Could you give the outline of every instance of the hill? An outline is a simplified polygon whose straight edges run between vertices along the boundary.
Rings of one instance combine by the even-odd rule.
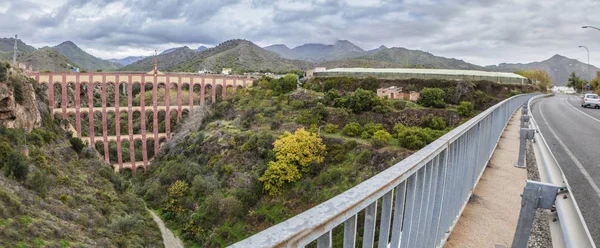
[[[108,59],[108,61],[115,63],[122,64],[120,65],[125,66],[131,64],[144,58],[146,57],[144,56],[130,56],[120,59]]]
[[[164,71],[171,71],[170,68],[188,60],[194,59],[197,52],[191,49],[186,46],[179,48],[167,53],[162,53],[156,56],[159,62],[158,65],[159,70]],[[153,70],[154,61],[154,57],[150,56],[137,61],[124,67],[119,70],[124,71],[140,71],[147,72]]]
[[[313,62],[319,62],[343,59],[348,58],[357,57],[365,54],[365,51],[361,48],[346,40],[338,40],[335,44],[331,45],[317,44],[306,44],[290,49],[286,46],[281,44],[273,45],[265,47],[265,49],[276,53],[285,58],[303,60]]]
[[[12,61],[13,55],[14,43],[15,39],[13,38],[0,38],[0,60],[11,61]],[[37,49],[33,47],[24,43],[22,40],[18,39],[17,42],[18,52],[18,56],[21,56],[25,54],[33,51]]]
[[[546,71],[549,75],[554,85],[566,85],[568,81],[568,78],[571,72],[575,72],[579,76],[589,81],[596,76],[596,72],[600,70],[600,68],[590,65],[588,75],[588,64],[557,54],[548,59],[540,62],[535,62],[523,64],[519,63],[512,64],[510,63],[502,63],[498,65],[486,66],[485,68],[489,70],[512,72],[520,70],[538,69]]]
[[[208,49],[208,48],[204,46],[201,46],[197,48],[196,51],[201,52]]]
[[[222,68],[233,68],[235,72],[260,71],[287,72],[311,68],[312,64],[302,61],[284,59],[278,55],[261,48],[249,41],[243,40],[229,40],[215,47],[200,52],[184,47],[176,50],[167,54],[161,54],[157,56],[159,69],[163,71],[195,72],[201,69],[205,69],[217,72],[220,72]],[[153,57],[148,57],[120,69],[123,71],[150,71],[153,66]]]
[[[77,45],[70,41],[66,41],[52,48],[74,63],[80,66],[82,70],[94,71],[99,70],[106,70],[104,71],[116,70],[123,66],[116,63],[101,59],[93,56],[79,48]]]
[[[48,47],[43,47],[18,57],[18,61],[25,63],[28,65],[33,65],[33,69],[36,71],[66,72],[71,71],[73,66],[78,68],[78,65],[70,61],[65,57],[52,48]]]
[[[80,140],[69,141],[70,134],[62,129],[59,118],[51,121],[46,97],[46,88],[20,74],[13,74],[6,80],[0,79],[0,95],[3,104],[10,102],[14,103],[13,107],[2,106],[3,111],[0,117],[0,247],[162,247],[160,231],[145,208],[144,202],[132,192],[131,185],[126,178],[114,173],[112,169],[98,158],[95,150],[84,147]],[[24,155],[25,139],[22,128],[27,128],[26,141],[29,154]],[[29,117],[32,112],[38,119]],[[6,97],[12,100],[6,101]]]

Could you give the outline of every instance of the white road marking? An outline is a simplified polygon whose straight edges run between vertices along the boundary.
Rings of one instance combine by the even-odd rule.
[[[566,101],[567,105],[579,112],[595,121],[600,123],[600,119],[599,121],[597,118],[595,118],[588,114],[580,110],[573,106],[574,105],[569,104],[568,100],[567,99],[569,98],[565,98],[565,103]]]
[[[588,172],[579,161],[558,136],[552,128],[550,124],[546,119],[544,115],[542,109],[543,105],[541,102],[539,106],[540,110],[540,115],[546,124],[549,130],[553,135],[571,159],[579,169],[588,182],[592,187],[598,196],[600,197],[600,189],[594,182]],[[590,118],[595,119],[593,120],[599,121],[598,120],[590,116]],[[570,106],[574,108],[574,107],[569,104],[568,105]],[[586,115],[588,114],[583,113]]]

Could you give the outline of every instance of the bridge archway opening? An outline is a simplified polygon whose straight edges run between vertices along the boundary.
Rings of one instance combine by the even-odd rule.
[[[234,95],[235,91],[233,86],[231,85],[227,85],[225,90],[226,95],[226,99],[231,99]]]
[[[93,107],[97,108],[98,107],[102,107],[102,90],[101,92],[102,87],[102,83],[100,82],[95,82],[94,81],[92,91],[93,89],[93,96],[92,103]]]
[[[136,161],[142,161],[143,159],[143,157],[142,152],[143,154],[142,145],[142,140],[140,139],[135,139],[134,142],[135,153],[135,157]]]
[[[146,82],[144,85],[144,92],[145,90],[144,97],[144,106],[153,106],[153,92],[154,84],[150,83],[151,82]]]
[[[106,106],[109,107],[115,107],[115,83],[111,82],[107,82],[109,83],[106,83]]]
[[[176,109],[172,109],[170,112],[170,131],[173,132],[176,130],[177,130],[178,122],[178,111]]]
[[[53,83],[53,98],[54,102],[52,103],[54,108],[61,108],[62,106],[62,85],[60,82],[57,82]]]
[[[119,117],[120,127],[120,135],[126,135],[129,133],[128,126],[128,119],[129,113],[126,111],[128,110],[120,110]]]
[[[107,113],[107,135],[111,136],[115,136],[116,134],[116,116],[114,112],[112,111],[108,112]]]
[[[93,112],[94,118],[94,123],[93,121],[94,129],[94,136],[99,137],[97,136],[102,136],[103,134],[102,112],[100,111],[95,111]]]
[[[166,132],[165,123],[166,114],[164,110],[159,110],[158,113],[157,117],[158,127],[158,132],[160,133],[162,133]]]
[[[83,108],[89,108],[88,99],[88,90],[89,84],[86,82],[81,82],[80,85],[80,109]]]
[[[117,145],[116,141],[109,141],[109,162],[112,164],[118,163],[118,154]]]
[[[182,116],[181,121],[182,121],[186,120],[189,115],[189,111],[188,109],[184,109],[183,111],[182,109]]]
[[[149,159],[153,158],[155,154],[154,153],[154,140],[153,138],[150,138],[146,139],[147,154],[147,158]]]
[[[165,139],[167,138],[163,137],[159,139],[159,147],[160,147],[168,141]]]
[[[127,163],[131,162],[130,153],[130,144],[128,139],[122,139],[121,142],[121,147],[122,161],[123,163]]]
[[[140,98],[141,90],[141,86],[139,82],[135,82],[133,83],[132,84],[132,106],[138,107],[141,106]]]
[[[146,133],[153,133],[154,126],[153,125],[153,120],[154,116],[153,111],[152,109],[146,109],[145,112],[145,116],[146,118],[142,121],[146,121],[145,122]]]
[[[133,172],[131,168],[124,168],[120,170],[119,173],[126,178],[129,178],[133,176]]]
[[[141,134],[141,121],[145,121],[141,119],[141,115],[140,111],[136,111],[138,110],[134,111],[133,112],[133,117],[132,115],[133,123],[133,134]]]
[[[138,166],[136,170],[136,174],[144,173],[145,172],[145,168],[142,166]]]
[[[201,99],[201,88],[202,86],[198,84],[194,84],[193,87],[192,97],[193,99],[193,105],[200,105]],[[205,93],[206,95],[206,92]]]
[[[205,87],[205,98],[204,100],[205,104],[213,104],[212,99],[212,87],[214,87],[210,84],[206,84]]]
[[[222,101],[223,99],[223,90],[224,90],[222,85],[218,84],[216,87],[215,95],[216,97],[216,102]]]
[[[76,104],[75,93],[75,83],[73,82],[69,82],[66,84],[67,90],[67,108],[75,108]]]
[[[70,128],[73,128],[71,129],[70,129],[73,133],[73,137],[77,137],[76,122],[76,114],[72,112],[67,114],[67,121],[69,125]]]
[[[80,112],[81,130],[81,136],[84,137],[89,137],[90,130],[89,127],[89,117],[88,112],[82,112],[81,114]]]
[[[127,107],[128,105],[128,94],[129,96],[128,87],[128,83],[121,81],[123,82],[119,83],[119,106],[122,107]]]
[[[104,148],[104,144],[103,141],[95,141],[94,147],[96,151],[100,154],[103,159],[105,154]]]

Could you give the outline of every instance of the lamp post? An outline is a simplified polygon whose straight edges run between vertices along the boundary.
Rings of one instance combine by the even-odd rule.
[[[590,65],[589,58],[589,49],[585,46],[579,46],[579,48],[585,48],[587,52],[588,63],[587,64],[587,72],[588,76],[590,75],[589,72],[589,63]],[[584,86],[582,81],[582,95],[584,92]]]
[[[583,26],[581,27],[585,29],[586,28],[590,28],[595,29],[600,31],[600,28],[598,28],[593,26],[585,25],[587,26]]]

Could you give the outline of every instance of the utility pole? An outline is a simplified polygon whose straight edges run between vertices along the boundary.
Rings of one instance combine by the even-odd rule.
[[[13,66],[15,67],[17,66],[16,62],[18,49],[17,42],[18,35],[15,35],[14,51],[13,58]]]

